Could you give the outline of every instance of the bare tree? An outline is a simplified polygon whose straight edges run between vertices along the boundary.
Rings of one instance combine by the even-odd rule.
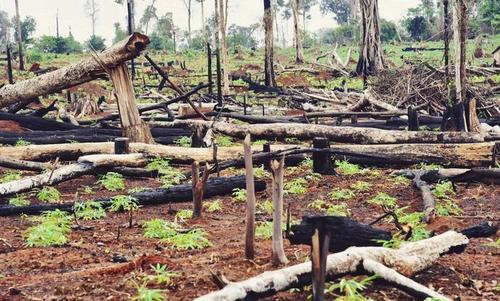
[[[191,15],[192,9],[191,4],[191,0],[183,0],[183,2],[187,10],[188,14],[188,45],[190,48],[192,40],[191,39]]]
[[[286,264],[288,261],[284,251],[283,244],[282,224],[283,208],[283,192],[284,164],[285,158],[283,155],[280,161],[273,160],[271,164],[272,172],[272,189],[273,211],[273,223],[272,246],[272,260],[274,265],[282,264]]]
[[[300,28],[299,21],[299,14],[300,0],[290,0],[292,4],[293,17],[294,23],[294,36],[296,52],[296,62],[297,64],[301,64],[304,62],[302,45]]]
[[[90,19],[91,19],[92,25],[92,36],[95,36],[95,30],[96,24],[98,17],[98,13],[99,9],[97,4],[96,4],[95,0],[87,0],[84,6],[85,12]]]
[[[24,54],[22,37],[21,24],[20,20],[19,7],[18,0],[15,0],[16,16],[16,23],[17,39],[18,45],[19,65],[19,69],[21,70],[25,70],[24,63]]]
[[[228,66],[227,41],[227,12],[228,0],[219,0],[218,2],[219,16],[218,21],[220,36],[220,47],[219,45],[222,68],[223,88],[223,94],[229,94],[229,70]]]
[[[156,12],[156,8],[155,6],[156,0],[152,0],[151,3],[146,9],[140,21],[141,25],[144,25],[145,27],[144,31],[146,35],[148,33],[149,25],[151,21],[151,20],[156,19],[157,21],[158,17]]]
[[[359,58],[356,71],[360,75],[375,75],[379,70],[384,68],[384,63],[383,52],[381,44],[379,21],[378,0],[359,0],[362,19],[362,24],[361,45]]]
[[[202,24],[202,31],[203,37],[205,44],[207,43],[208,39],[206,27],[205,12],[204,8],[204,4],[205,0],[195,0],[200,3],[201,12]]]
[[[273,14],[271,6],[271,0],[264,0],[264,15],[263,22],[264,20],[265,38],[265,85],[269,87],[275,87],[276,85],[274,70],[274,64],[273,33]]]

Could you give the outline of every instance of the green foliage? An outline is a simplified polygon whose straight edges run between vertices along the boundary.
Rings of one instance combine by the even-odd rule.
[[[191,210],[185,209],[181,209],[183,210],[179,210],[176,214],[176,217],[182,219],[182,220],[191,219],[193,215],[193,211]]]
[[[218,145],[218,146],[223,147],[228,147],[233,145],[233,139],[231,137],[227,136],[217,136],[215,140]]]
[[[358,192],[363,192],[368,191],[370,190],[372,186],[370,183],[363,181],[358,181],[353,184],[352,183],[349,187],[354,190]]]
[[[247,193],[246,189],[238,188],[234,188],[232,192],[232,196],[233,200],[237,201],[238,202],[244,202],[246,201]]]
[[[148,238],[155,238],[159,239],[176,235],[177,232],[175,227],[176,225],[161,219],[152,219],[152,220],[145,222],[143,226],[145,228],[144,232],[144,236]]]
[[[272,238],[273,228],[273,222],[269,222],[268,221],[264,222],[259,222],[256,227],[255,232],[255,236],[259,238],[267,239],[271,239]]]
[[[179,276],[179,274],[174,272],[168,271],[166,265],[157,264],[155,265],[151,265],[151,268],[154,273],[153,275],[147,275],[145,280],[153,282],[158,285],[167,285],[167,286],[172,284],[172,279]]]
[[[270,177],[272,175],[269,172],[264,169],[264,165],[260,165],[262,166],[253,169],[254,177],[258,179],[261,179]]]
[[[93,49],[96,51],[101,51],[105,49],[106,47],[105,43],[105,39],[101,37],[96,35],[92,35],[89,40],[86,41],[85,46],[89,49]]]
[[[343,44],[348,44],[358,40],[359,38],[359,26],[356,24],[346,24],[348,25],[343,25],[328,29],[324,29],[319,32],[320,37],[320,41],[325,44],[329,44],[332,45],[336,43]]]
[[[304,195],[307,191],[307,190],[306,186],[307,182],[305,179],[301,178],[297,178],[293,180],[284,184],[284,193],[288,194],[297,195]]]
[[[322,199],[315,199],[314,201],[310,202],[307,206],[308,208],[315,209],[319,211],[323,211],[324,210],[329,206],[327,202]]]
[[[27,206],[31,204],[29,200],[28,201],[26,195],[22,194],[16,194],[16,196],[11,198],[9,198],[8,203],[9,205],[14,206]]]
[[[75,204],[74,208],[76,217],[80,219],[87,220],[91,220],[100,219],[106,216],[106,215],[105,211],[100,202],[92,201],[89,201],[85,202],[79,202]]]
[[[32,145],[30,144],[32,143],[21,138],[19,138],[15,144],[14,146],[19,147]]]
[[[348,189],[334,189],[336,190],[332,190],[328,195],[331,200],[349,200],[355,197],[355,193],[352,190]]]
[[[455,191],[453,190],[453,186],[452,182],[448,181],[443,181],[435,185],[434,189],[432,191],[435,197],[439,199],[450,199],[450,196],[455,195],[456,195]]]
[[[390,178],[390,179],[394,185],[407,186],[411,184],[411,180],[403,176],[394,176]]]
[[[325,294],[336,296],[336,301],[365,301],[372,300],[362,295],[362,291],[364,291],[368,286],[372,284],[373,280],[377,279],[379,277],[376,274],[365,278],[359,281],[357,277],[351,279],[347,279],[343,278],[340,282],[331,282],[326,285],[327,287],[325,291]],[[340,291],[340,294],[336,293]]]
[[[131,212],[136,211],[139,207],[135,198],[127,195],[119,195],[113,197],[111,203],[109,207],[109,211],[113,212],[124,211]]]
[[[397,199],[388,195],[387,193],[381,192],[374,197],[368,200],[368,203],[377,205],[388,208],[392,208],[396,207],[397,203]]]
[[[5,183],[21,179],[22,178],[22,174],[21,172],[16,170],[17,171],[7,171],[3,173],[2,178],[0,178],[0,183]]]
[[[186,179],[185,175],[181,172],[170,165],[170,161],[167,159],[159,158],[155,158],[147,165],[147,169],[152,170],[157,170],[160,176],[160,180],[162,183],[162,187],[166,189],[170,188],[171,186],[180,184],[184,180]]]
[[[109,172],[102,176],[101,176],[100,180],[97,183],[99,184],[107,190],[112,192],[116,192],[116,191],[125,189],[125,178],[121,174],[114,172]]]
[[[483,26],[487,26],[490,32],[494,34],[497,33],[500,26],[500,2],[497,0],[482,0],[479,5],[479,10],[478,14],[479,20]]]
[[[28,228],[24,234],[26,241],[26,245],[29,247],[38,247],[57,246],[66,244],[68,240],[67,236],[70,231],[71,217],[65,212],[58,210],[53,211],[44,211],[41,216],[41,221],[38,225]]]
[[[62,54],[65,53],[78,53],[82,51],[82,47],[80,43],[76,41],[73,37],[59,37],[43,35],[35,43],[35,54],[48,53]],[[33,56],[32,59],[36,59]],[[40,62],[41,60],[37,61]]]
[[[240,26],[233,23],[228,29],[228,47],[230,48],[241,47],[249,49],[253,47],[257,47],[257,41],[253,35],[256,30],[259,29],[260,25],[259,23],[255,23],[248,26]]]
[[[381,41],[384,42],[389,42],[397,39],[398,35],[397,31],[397,27],[395,23],[394,22],[383,19],[381,19],[380,27],[381,35]]]
[[[437,170],[443,168],[442,166],[434,163],[421,163],[417,165],[417,168],[423,170]]]
[[[301,161],[299,166],[301,167],[308,168],[312,168],[313,166],[313,162],[312,158],[308,157],[305,158],[305,159]]]
[[[335,20],[340,26],[344,26],[352,22],[351,17],[352,16],[351,7],[347,1],[343,0],[321,0],[320,5],[320,9],[323,14],[331,14]]]
[[[192,142],[191,137],[186,136],[182,136],[174,140],[174,144],[178,145],[182,147],[190,147]]]
[[[222,211],[222,207],[221,202],[220,200],[216,200],[214,201],[205,201],[203,204],[203,206],[207,212],[211,213],[216,212]]]
[[[344,203],[340,203],[342,204],[329,204],[327,210],[326,209],[326,214],[330,216],[347,216],[349,215],[349,211],[346,204]]]
[[[335,164],[339,172],[345,175],[353,175],[358,174],[363,172],[363,171],[359,165],[350,163],[347,161],[343,160],[341,161],[337,160],[336,159]]]
[[[130,299],[133,301],[164,301],[165,299],[162,294],[163,290],[155,289],[151,289],[147,287],[148,283],[147,280],[140,285],[135,282],[132,282],[135,287],[137,291],[137,294]]]
[[[258,209],[265,212],[269,215],[271,215],[273,212],[273,202],[269,200],[267,200],[261,203],[257,203],[257,208],[260,208]]]
[[[201,229],[195,229],[185,233],[178,233],[173,236],[163,238],[159,241],[170,244],[173,249],[178,250],[189,250],[202,249],[213,246],[212,244],[208,238],[207,239],[208,234]]]
[[[84,194],[94,194],[94,191],[92,187],[91,186],[83,185],[78,188],[79,192],[80,191]]]
[[[436,207],[436,211],[437,215],[442,216],[446,216],[459,215],[463,213],[463,211],[453,200],[447,199],[445,200],[441,200],[437,202]]]
[[[55,188],[49,186],[45,186],[37,193],[37,197],[41,202],[56,203],[60,202],[61,193]]]
[[[253,142],[252,141],[252,145],[263,145],[269,143],[267,140],[257,140]]]

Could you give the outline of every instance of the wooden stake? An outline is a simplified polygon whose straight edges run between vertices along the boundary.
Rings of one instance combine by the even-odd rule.
[[[255,194],[254,183],[253,166],[252,159],[251,140],[250,135],[247,135],[244,140],[243,146],[244,148],[244,154],[246,174],[246,192],[247,196],[246,219],[246,224],[245,247],[245,255],[246,259],[253,259],[255,254],[254,250],[255,228]]]
[[[6,48],[7,62],[7,71],[9,84],[13,84],[14,83],[12,67],[11,50],[9,45],[8,44]]]
[[[205,166],[203,170],[203,175],[201,179],[199,177],[199,163],[196,161],[192,163],[192,181],[193,203],[193,218],[200,218],[202,213],[202,204],[204,192],[205,187],[209,177],[208,165]]]
[[[272,247],[272,257],[273,265],[286,264],[288,261],[285,254],[283,246],[283,233],[282,228],[283,206],[283,188],[284,166],[285,156],[282,156],[281,160],[279,161],[274,160],[271,165],[272,165],[272,189],[273,211],[273,224]]]

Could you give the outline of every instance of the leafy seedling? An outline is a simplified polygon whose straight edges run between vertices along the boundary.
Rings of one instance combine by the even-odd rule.
[[[29,247],[37,247],[58,246],[66,244],[68,241],[68,235],[70,231],[71,217],[65,212],[56,209],[55,211],[46,211],[42,213],[39,224],[28,228],[24,234],[26,241],[26,245]]]
[[[359,165],[350,163],[348,161],[342,160],[336,160],[335,163],[337,169],[341,174],[346,175],[353,175],[363,173],[363,170]]]
[[[239,188],[235,188],[234,190],[233,188],[232,196],[233,200],[234,200],[237,202],[244,202],[246,201],[247,193],[246,189]]]
[[[120,195],[113,197],[111,203],[109,207],[109,211],[113,212],[124,211],[128,212],[129,220],[129,228],[133,227],[132,226],[132,222],[133,214],[139,207],[137,203],[137,199],[134,198],[130,196]]]
[[[76,217],[80,219],[87,220],[94,220],[104,218],[106,215],[105,211],[100,202],[92,201],[88,201],[86,202],[80,202],[75,204],[74,208]]]
[[[186,136],[182,136],[174,140],[174,145],[175,144],[182,147],[190,147],[192,142],[192,141],[191,137]]]
[[[0,179],[0,183],[5,183],[21,179],[22,177],[22,173],[18,171],[6,171],[8,172],[4,172],[4,173]]]
[[[355,197],[355,193],[352,190],[348,189],[336,189],[332,191],[328,194],[328,195],[331,200],[349,200]]]
[[[56,189],[56,188],[48,186],[44,186],[41,190],[39,190],[37,194],[37,198],[42,202],[49,203],[56,203],[60,202],[61,193]]]
[[[396,207],[397,203],[397,199],[388,195],[387,193],[381,192],[374,197],[368,200],[368,203],[377,205],[381,206],[385,208],[392,208]]]
[[[114,172],[109,172],[102,176],[101,176],[100,180],[97,183],[99,184],[107,190],[112,192],[116,192],[116,191],[125,189],[125,178],[121,174]]]
[[[193,215],[193,211],[191,210],[185,209],[181,209],[183,210],[179,210],[176,214],[176,218],[180,218],[182,220],[191,219]]]
[[[31,204],[29,200],[27,200],[27,196],[23,194],[16,194],[16,196],[11,198],[10,197],[8,201],[9,205],[18,207],[21,206],[27,206]]]
[[[307,191],[306,186],[307,182],[305,179],[301,178],[297,178],[291,181],[292,182],[285,183],[284,188],[284,193],[288,194],[297,195],[304,195]]]
[[[147,281],[151,281],[158,285],[166,285],[168,286],[172,284],[172,279],[179,276],[179,274],[174,272],[168,271],[167,267],[166,265],[156,264],[157,265],[152,265],[150,266],[152,270],[155,273],[152,275],[148,275],[145,277]]]
[[[350,188],[358,192],[365,192],[370,190],[372,186],[370,183],[363,181],[358,181],[355,183],[350,185]]]
[[[203,203],[203,207],[204,207],[206,211],[210,213],[217,212],[221,211],[222,209],[221,201],[220,200],[217,200],[213,201],[206,201]]]

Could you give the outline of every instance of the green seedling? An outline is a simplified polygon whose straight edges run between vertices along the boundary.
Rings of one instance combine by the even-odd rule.
[[[27,201],[27,196],[23,194],[16,194],[16,196],[8,199],[10,200],[8,200],[9,205],[18,207],[21,206],[27,206],[31,204],[31,203],[28,199]]]
[[[239,188],[235,188],[234,190],[233,188],[232,196],[233,200],[234,200],[237,202],[244,202],[246,201],[247,193],[246,189]]]
[[[305,179],[301,178],[297,178],[291,181],[292,182],[285,183],[284,187],[284,191],[286,194],[299,195],[304,195],[307,191],[306,186],[307,182]]]
[[[100,202],[92,201],[88,201],[86,202],[79,202],[75,204],[74,209],[76,217],[80,219],[87,220],[94,220],[104,218],[106,215],[105,211]]]
[[[355,193],[352,190],[348,189],[336,189],[332,191],[328,194],[328,195],[331,200],[349,200],[355,197]]]
[[[0,178],[0,183],[5,183],[21,179],[22,177],[22,173],[18,171],[7,171],[3,173],[2,178]]]
[[[42,202],[49,203],[56,203],[60,202],[60,200],[61,194],[56,188],[48,186],[44,186],[37,194],[37,198]]]
[[[348,161],[342,160],[341,161],[337,160],[335,162],[337,169],[341,174],[346,175],[353,175],[363,173],[363,170],[359,165],[350,163]]]
[[[221,211],[222,209],[221,201],[220,200],[217,200],[213,201],[205,201],[203,204],[203,206],[207,212],[212,213]]]
[[[175,140],[174,139],[174,144],[178,145],[182,147],[190,147],[192,142],[192,141],[191,137],[186,136],[182,136]]]
[[[101,176],[100,180],[97,183],[99,184],[107,190],[112,192],[116,192],[116,191],[125,189],[125,178],[121,174],[114,172],[109,172],[102,176]]]
[[[350,185],[350,188],[358,192],[365,192],[370,190],[372,186],[370,183],[363,181],[358,181],[355,183]]]
[[[132,222],[133,214],[139,207],[137,203],[137,199],[134,198],[130,196],[120,195],[113,197],[111,203],[109,207],[109,211],[113,212],[124,211],[128,212],[129,220],[129,228],[133,227],[132,226]]]

